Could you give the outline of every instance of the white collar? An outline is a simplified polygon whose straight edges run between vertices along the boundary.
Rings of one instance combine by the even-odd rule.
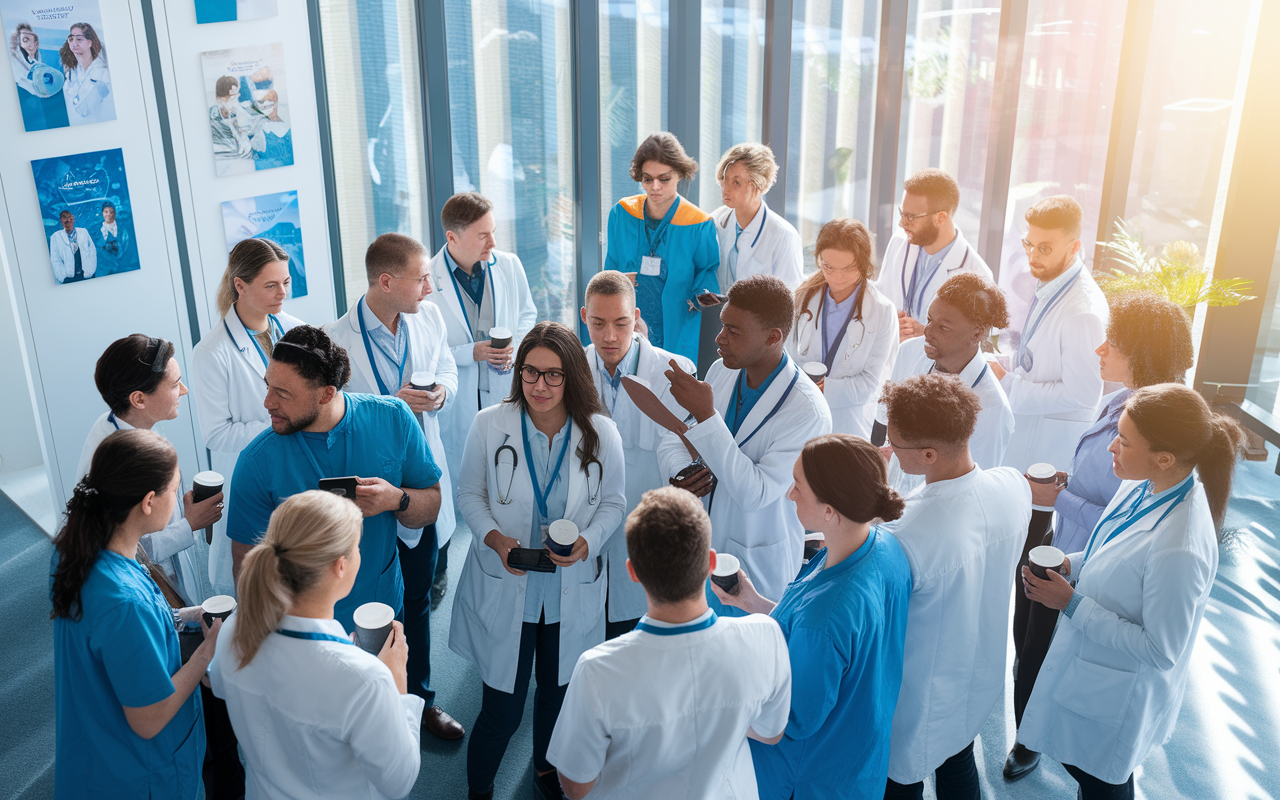
[[[683,622],[674,623],[657,620],[650,617],[647,614],[642,617],[641,623],[655,627],[664,628],[676,628],[688,626],[703,622],[709,618],[713,612],[709,607],[703,614],[694,619]]]
[[[367,295],[360,300],[361,309],[367,329],[371,332],[381,329],[385,330],[388,336],[395,338],[396,334],[393,334],[381,321],[368,305]],[[401,313],[397,328],[400,331],[404,324],[404,317]]]
[[[980,348],[972,360],[964,367],[958,377],[965,386],[970,387],[974,387],[987,363]]]

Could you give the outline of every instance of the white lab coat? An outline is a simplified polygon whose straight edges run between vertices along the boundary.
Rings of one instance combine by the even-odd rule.
[[[1031,514],[1030,485],[1018,471],[1003,467],[985,471],[977,467],[963,477],[929,484],[909,501],[902,518],[886,525],[902,546],[910,563],[913,585],[909,603],[902,684],[892,726],[888,776],[896,783],[918,783],[975,739],[1003,694],[1013,581]]]
[[[646,491],[667,485],[667,477],[660,468],[658,460],[658,444],[666,431],[637,409],[624,388],[620,386],[612,417],[621,438],[625,461],[626,513],[635,508]],[[635,620],[647,612],[647,600],[643,587],[630,579],[626,567],[627,553],[624,524],[620,524],[605,546],[609,574],[608,601],[609,622]],[[645,381],[668,409],[680,419],[689,415],[675,400],[670,391],[670,383],[664,374],[672,357],[688,373],[693,373],[695,368],[691,360],[653,346],[643,336],[635,338],[632,347],[639,347],[639,360],[634,374]],[[595,345],[588,345],[587,353],[603,406],[606,389],[596,365]],[[622,363],[627,366],[635,355],[629,349]]]
[[[75,259],[71,244],[70,238],[64,229],[59,229],[49,239],[51,263],[55,279],[60,284],[75,274]],[[85,279],[93,277],[96,271],[96,248],[88,231],[77,226],[74,230],[77,245],[80,249],[82,273]]]
[[[798,231],[781,215],[768,209],[766,203],[762,202],[756,214],[737,239],[738,251],[736,278],[740,279],[756,274],[768,274],[780,278],[793,292],[803,280],[803,247]],[[722,205],[712,212],[719,244],[720,262],[718,277],[721,291],[726,292],[733,282],[729,273],[728,260],[737,232],[734,209]]]
[[[477,410],[497,404],[509,394],[512,376],[490,373],[489,391],[478,392],[479,369],[489,369],[487,363],[476,362],[473,357],[474,339],[451,279],[443,248],[432,258],[430,266],[433,292],[425,299],[439,308],[447,329],[448,341],[458,372],[458,397],[440,415],[442,438],[454,485],[459,485],[460,468],[468,435]],[[506,327],[513,332],[512,346],[518,351],[521,340],[537,322],[538,312],[531,295],[523,265],[515,254],[493,250],[494,263],[487,267],[486,294],[493,291],[494,327]]]
[[[110,72],[103,54],[92,61],[87,69],[78,65],[68,71],[64,69],[65,79],[63,90],[70,125],[74,126],[116,120],[116,114]]]
[[[881,389],[893,370],[899,348],[898,326],[895,308],[872,282],[865,282],[862,303],[862,319],[851,319],[831,371],[825,378],[821,395],[830,409],[833,431],[869,438]],[[825,322],[821,314],[825,292],[815,294],[801,311],[786,342],[787,353],[800,365],[812,361],[822,361],[822,328]]]
[[[522,444],[521,409],[512,402],[480,410],[469,434],[458,481],[457,506],[474,535],[459,580],[450,629],[449,648],[477,665],[484,684],[504,692],[514,691],[528,577],[507,573],[498,555],[482,541],[491,529],[520,541],[522,547],[541,548],[542,544],[529,541],[535,498]],[[560,685],[567,684],[580,654],[604,641],[607,578],[602,557],[606,544],[625,514],[625,505],[622,445],[615,426],[608,418],[597,414],[591,420],[599,436],[599,473],[593,467],[590,481],[583,471],[577,456],[582,430],[574,424],[565,469],[569,479],[565,518],[574,522],[588,545],[588,559],[557,570],[562,587],[558,671]],[[496,452],[505,444],[515,449],[518,461],[513,473],[504,465],[501,484],[495,462]],[[509,502],[502,505],[500,495],[505,495]]]
[[[1218,562],[1218,543],[1204,488],[1196,477],[1194,489],[1156,526],[1164,511],[1153,511],[1111,542],[1097,545],[1083,569],[1079,569],[1083,553],[1069,554],[1082,599],[1070,618],[1062,614],[1026,710],[1017,740],[1029,747],[1111,784],[1124,783],[1154,747],[1166,742],[1174,730],[1184,693],[1192,651],[1215,579]],[[1124,481],[1104,513],[1104,519],[1140,482]]]
[[[1103,342],[1109,313],[1106,300],[1082,261],[1078,260],[1056,280],[1037,288],[1041,304],[1046,303],[1061,284],[1076,269],[1080,270],[1079,278],[1047,313],[1028,345],[1033,355],[1032,370],[1028,373],[1018,365],[1015,352],[1013,368],[1001,381],[1015,417],[1015,430],[1002,463],[1024,472],[1034,463],[1048,463],[1063,471],[1071,463],[1078,440],[1095,421],[1103,387],[1096,348]],[[1040,305],[1033,309],[1033,320],[1040,314]]]
[[[407,380],[415,370],[431,372],[439,385],[446,389],[445,405],[439,411],[415,414],[423,428],[432,456],[442,473],[440,481],[441,503],[435,526],[436,543],[439,548],[447,544],[456,527],[453,493],[445,450],[440,435],[439,415],[444,413],[455,400],[458,388],[458,373],[451,351],[447,345],[444,322],[437,307],[423,302],[417,314],[401,314],[401,323],[408,329],[411,352],[403,374]],[[340,319],[323,327],[331,339],[346,349],[351,365],[351,376],[346,391],[374,394],[380,393],[376,377],[361,332],[357,315],[365,304],[362,298]],[[409,529],[397,522],[397,534],[407,547],[414,548],[419,544],[423,528]]]
[[[215,593],[234,596],[235,592],[229,539],[226,534],[227,513],[234,498],[231,493],[231,480],[239,453],[260,433],[270,427],[270,417],[263,405],[266,394],[264,379],[266,369],[255,347],[237,316],[234,305],[225,317],[220,319],[194,349],[191,364],[191,388],[205,445],[211,452],[211,469],[224,476],[225,509],[223,517],[215,526],[209,557],[209,578]],[[285,332],[304,322],[290,315],[281,313],[276,316]]]
[[[817,386],[792,362],[783,369],[753,407],[734,437],[724,417],[740,370],[729,369],[718,359],[710,368],[705,379],[714,389],[716,415],[692,426],[685,435],[718,479],[714,494],[702,499],[705,507],[709,502],[713,549],[736,556],[762,596],[777,600],[802,566],[804,529],[796,516],[794,503],[785,496],[793,482],[792,469],[806,441],[832,431],[832,416]],[[667,432],[659,446],[659,463],[668,479],[691,462],[689,452],[675,434]],[[794,387],[775,416],[764,422],[797,375]]]
[[[904,309],[906,296],[917,262],[920,246],[909,244],[901,229],[896,229],[888,243],[880,267],[880,273],[875,282],[897,310]],[[963,272],[974,273],[989,282],[993,282],[993,274],[974,247],[969,244],[960,230],[956,227],[956,239],[940,267],[926,286],[924,293],[922,317],[925,316],[939,289],[948,279]],[[916,321],[923,323],[923,318]]]

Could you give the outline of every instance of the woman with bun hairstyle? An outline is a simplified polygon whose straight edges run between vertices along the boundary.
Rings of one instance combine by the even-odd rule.
[[[139,561],[141,537],[162,530],[171,520],[180,483],[177,455],[169,441],[149,430],[122,430],[108,435],[96,449],[87,476],[78,483],[66,508],[65,524],[56,536],[51,591],[54,625],[56,746],[54,798],[112,797],[120,799],[158,797],[195,799],[199,793],[205,738],[200,697],[196,689],[214,655],[220,623],[217,619],[186,664],[182,664],[176,622],[201,617],[200,607],[173,610],[155,579]]]
[[[1030,600],[1063,612],[1017,734],[1020,743],[1059,761],[1079,784],[1083,800],[1134,798],[1134,770],[1172,734],[1182,701],[1192,651],[1218,566],[1218,536],[1229,499],[1235,462],[1245,437],[1237,421],[1212,411],[1198,391],[1172,382],[1137,389],[1125,403],[1110,450],[1115,473],[1123,481],[1081,550],[1067,555],[1062,574],[1052,573],[1039,580],[1024,566],[1021,579]]]
[[[354,502],[326,491],[310,490],[289,497],[272,514],[264,538],[245,555],[239,575],[239,606],[224,627],[219,641],[224,650],[209,669],[213,693],[226,700],[233,724],[244,740],[250,797],[401,798],[412,790],[420,767],[420,728],[425,700],[407,692],[407,648],[402,624],[397,620],[377,656],[356,647],[334,615],[335,604],[351,592],[361,563],[362,512]]]
[[[776,604],[758,594],[747,574],[740,572],[738,593],[730,594],[710,583],[720,601],[756,613],[770,614],[780,625],[787,639],[793,679],[790,717],[782,740],[775,747],[750,742],[761,799],[777,798],[877,797],[883,792],[888,769],[890,729],[902,679],[903,656],[912,579],[906,555],[895,537],[872,522],[896,520],[903,512],[904,502],[887,484],[885,462],[878,449],[865,440],[846,434],[828,434],[807,441],[793,469],[794,482],[788,494],[805,529],[824,533],[826,545],[810,561]]]

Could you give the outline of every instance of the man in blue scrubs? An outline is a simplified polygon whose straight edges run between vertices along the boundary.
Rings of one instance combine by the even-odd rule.
[[[442,473],[432,458],[422,431],[403,399],[342,392],[351,374],[347,353],[318,328],[303,325],[288,331],[277,344],[265,377],[268,389],[264,405],[270,414],[272,429],[257,436],[240,455],[232,480],[233,492],[239,492],[229,510],[227,532],[232,541],[233,570],[237,577],[243,558],[265,532],[272,512],[281,502],[296,493],[319,488],[320,479],[356,476],[358,485],[353,499],[365,515],[360,566],[352,592],[334,606],[335,618],[351,631],[353,610],[366,602],[379,601],[401,611],[403,587],[397,552],[397,520],[409,529],[434,524],[442,500],[438,483]]]

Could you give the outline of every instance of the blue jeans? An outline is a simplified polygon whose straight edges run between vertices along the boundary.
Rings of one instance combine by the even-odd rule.
[[[435,525],[428,525],[423,531],[422,538],[417,547],[409,548],[398,538],[397,543],[404,587],[403,606],[403,621],[408,649],[407,674],[408,692],[424,699],[427,709],[434,705],[434,692],[430,687],[430,605],[431,587],[434,580],[437,554]]]
[[[938,800],[980,800],[981,796],[978,772],[971,742],[965,749],[949,758],[935,770],[935,787]],[[924,784],[920,782],[908,785],[899,784],[890,779],[887,783],[884,800],[922,800]]]

